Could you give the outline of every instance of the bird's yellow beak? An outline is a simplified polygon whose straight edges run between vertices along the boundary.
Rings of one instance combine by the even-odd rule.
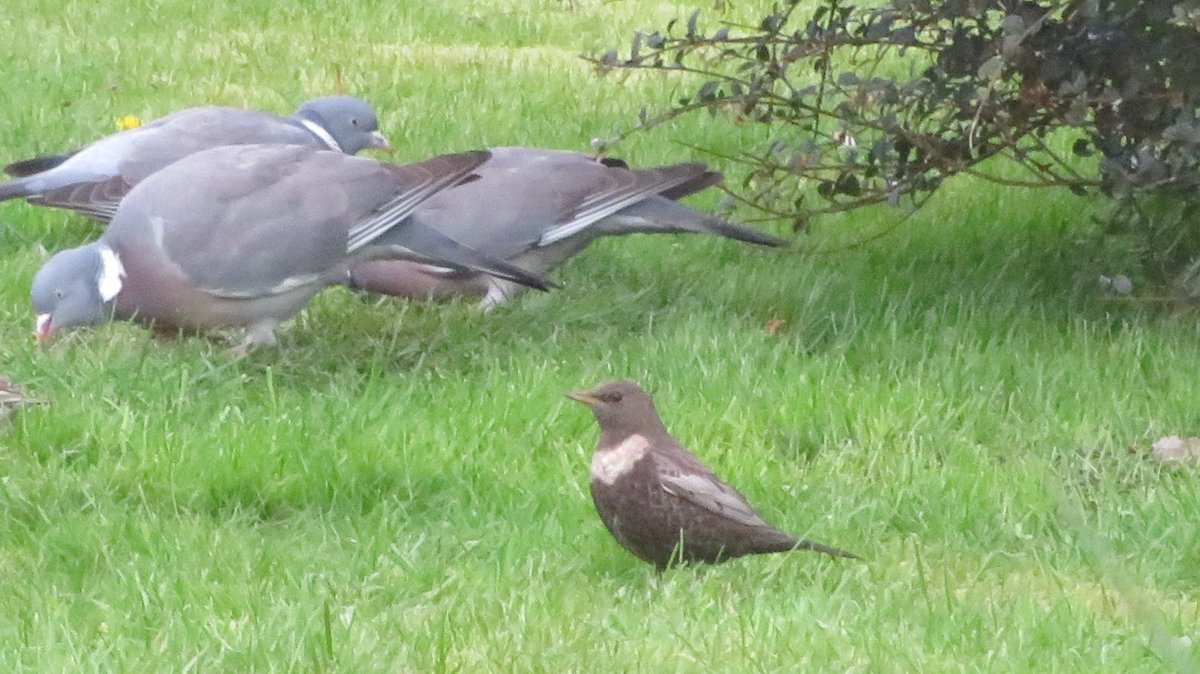
[[[590,391],[577,390],[566,393],[566,397],[589,406],[596,404],[600,402]]]

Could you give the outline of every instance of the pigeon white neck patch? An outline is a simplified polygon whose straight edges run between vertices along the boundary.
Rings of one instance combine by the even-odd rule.
[[[341,152],[343,151],[339,144],[327,130],[318,124],[308,119],[301,119],[300,122],[304,127],[319,138],[331,150]]]
[[[591,478],[610,485],[630,471],[646,454],[650,447],[650,443],[644,436],[637,434],[632,434],[618,445],[611,449],[595,452],[591,466]]]
[[[107,302],[115,298],[122,288],[125,270],[116,252],[107,246],[100,246],[99,251],[101,262],[97,282],[97,288],[102,301]]]

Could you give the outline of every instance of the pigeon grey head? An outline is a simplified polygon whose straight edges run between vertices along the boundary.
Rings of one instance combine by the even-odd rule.
[[[358,98],[347,96],[328,96],[310,100],[301,105],[293,116],[328,144],[331,140],[337,147],[329,147],[353,155],[368,147],[388,150],[392,147],[379,131],[377,115],[368,103]],[[328,137],[322,136],[322,130]]]
[[[120,288],[120,277],[123,272],[115,256],[105,257],[101,244],[95,242],[79,247],[62,251],[50,258],[35,275],[31,291],[32,304],[37,315],[35,335],[41,341],[48,340],[59,330],[76,326],[96,324],[105,321],[110,316],[106,306]]]
[[[636,434],[648,437],[655,437],[667,434],[650,395],[633,381],[619,379],[606,382],[591,390],[573,391],[567,394],[569,398],[588,405],[600,426],[602,435],[615,438]]]

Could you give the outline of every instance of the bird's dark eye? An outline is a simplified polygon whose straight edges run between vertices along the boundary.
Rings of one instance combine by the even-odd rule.
[[[351,120],[350,120],[352,125],[357,127],[359,123],[357,119],[358,118],[351,118]]]
[[[60,289],[56,289],[54,292],[56,298],[61,299],[65,297],[65,292]]]
[[[618,392],[614,392],[603,395],[603,399],[607,402],[614,403],[620,403],[622,399],[622,394]]]

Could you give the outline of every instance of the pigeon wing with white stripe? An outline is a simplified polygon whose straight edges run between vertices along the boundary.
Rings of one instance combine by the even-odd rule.
[[[211,295],[227,298],[254,298],[283,293],[326,277],[351,259],[353,251],[365,254],[372,239],[401,223],[407,211],[441,188],[458,180],[487,157],[486,152],[443,156],[405,168],[333,152],[297,146],[252,145],[216,148],[192,155],[147,178],[126,196],[104,237],[115,247],[145,246],[147,241],[156,242],[157,253],[186,276],[192,286]]]

